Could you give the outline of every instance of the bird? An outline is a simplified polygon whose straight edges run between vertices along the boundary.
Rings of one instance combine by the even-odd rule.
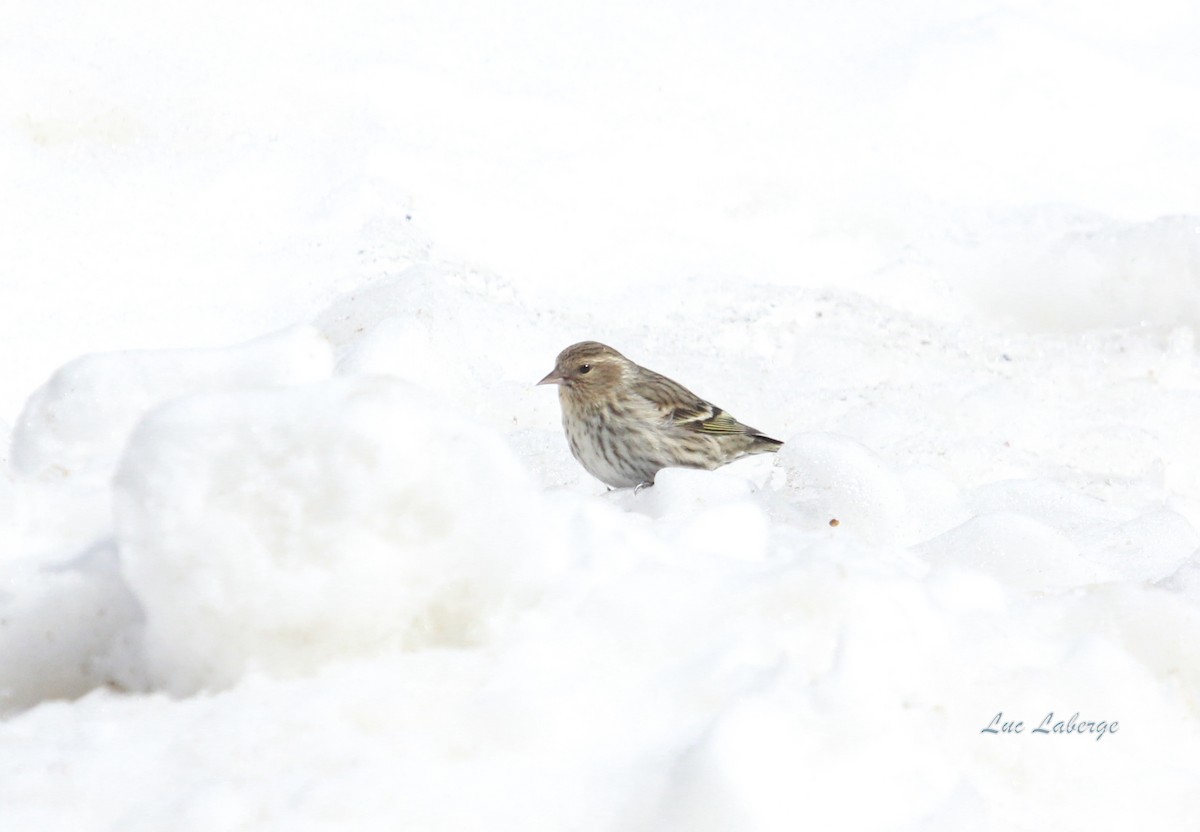
[[[742,423],[727,412],[698,396],[672,379],[641,366],[604,344],[592,340],[571,345],[558,354],[554,369],[537,383],[558,385],[564,431],[573,456],[592,475],[611,488],[633,488],[637,491],[653,485],[657,472],[670,466],[711,470],[750,454],[776,452],[784,443]]]

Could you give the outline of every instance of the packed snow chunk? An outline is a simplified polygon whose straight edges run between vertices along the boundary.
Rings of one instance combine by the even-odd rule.
[[[127,437],[142,415],[159,403],[185,395],[206,392],[307,383],[329,377],[333,370],[332,347],[320,332],[312,326],[299,326],[240,345],[215,349],[127,351],[86,355],[63,366],[28,399],[13,434],[12,459],[15,470],[29,477],[70,474],[93,465],[106,475],[120,454]]]
[[[531,313],[521,307],[512,286],[494,275],[442,266],[417,265],[388,280],[379,280],[339,298],[314,322],[337,348],[337,375],[386,375],[410,381],[452,402],[472,418],[505,432],[529,412],[532,399],[548,410],[554,397],[544,388],[535,391],[535,383],[547,370],[560,345],[543,354],[537,350],[543,344],[538,338],[513,338],[513,333],[527,331]],[[502,344],[503,361],[497,360],[497,344]]]
[[[468,366],[457,353],[440,348],[434,341],[428,325],[416,316],[396,316],[380,322],[357,341],[354,347],[338,365],[338,375],[386,375],[400,378],[444,395],[461,388],[471,386]]]
[[[713,471],[679,468],[666,468],[657,473],[654,486],[637,492],[629,489],[616,491],[607,495],[614,503],[634,512],[646,515],[658,521],[656,527],[663,540],[671,541],[671,551],[688,560],[703,553],[742,560],[761,560],[767,556],[770,527],[766,513],[752,498],[757,490],[751,481],[729,469]]]
[[[923,541],[952,528],[970,518],[973,513],[960,490],[948,476],[932,467],[917,465],[898,472],[905,499],[905,543],[913,543]]]
[[[689,515],[706,508],[745,500],[754,490],[753,484],[726,467],[715,471],[682,468],[664,468],[655,475],[655,485],[641,490],[623,489],[610,492],[609,498],[624,507],[657,519],[674,515]]]
[[[428,646],[467,646],[486,641],[496,624],[531,601],[554,553],[552,526],[539,517],[537,495],[518,461],[497,437],[429,401],[420,390],[393,379],[359,377],[293,388],[211,394],[178,400],[151,412],[134,432],[115,481],[115,519],[124,569],[146,613],[146,647],[153,682],[177,693],[230,685],[250,666],[283,676],[304,673],[329,659]]]
[[[1065,533],[1024,515],[1010,512],[992,512],[978,515],[959,526],[915,547],[916,553],[934,565],[954,565],[984,572],[1012,589],[1054,591],[1115,579],[1116,575],[1112,570],[1082,558],[1077,547]]]
[[[994,309],[1034,326],[1065,330],[1146,325],[1185,325],[1196,327],[1200,320],[1200,217],[1178,214],[1143,223],[1128,223],[1104,219],[1081,222],[1078,217],[1054,218],[1053,223],[1068,226],[1047,232],[1040,229],[1046,217],[1030,217],[1028,229],[1022,229],[1020,246],[1007,241],[995,262],[1004,279],[981,284],[985,302]]]
[[[1088,539],[1112,524],[1114,517],[1123,517],[1120,508],[1095,497],[1087,495],[1064,483],[1049,479],[1014,479],[996,480],[973,489],[969,494],[968,502],[973,514],[1004,512],[1020,514],[1057,529],[1076,541]]]
[[[1022,515],[1062,532],[1078,549],[1082,557],[1121,578],[1132,580],[1157,580],[1172,574],[1200,544],[1200,536],[1184,517],[1161,504],[1152,503],[1140,514],[1126,506],[1084,494],[1065,484],[1050,480],[1026,480],[1010,479],[987,484],[972,491],[967,504],[977,513],[1008,512]]]
[[[108,541],[98,544],[71,561],[46,566],[27,561],[10,563],[0,575],[0,712],[28,707],[45,700],[77,697],[100,685],[137,686],[140,681],[137,647],[131,642],[142,615],[118,568],[115,547]]]
[[[1184,517],[1166,507],[1158,507],[1114,528],[1094,547],[1083,552],[1090,561],[1108,566],[1126,580],[1155,581],[1170,577],[1185,563],[1200,544],[1200,536]]]
[[[1200,610],[1200,549],[1198,549],[1169,576],[1155,582],[1155,586],[1180,593]]]
[[[8,465],[4,462],[0,462],[0,563],[4,562],[9,552],[15,552],[18,546],[18,537],[15,524],[16,516],[16,496],[12,477]]]
[[[786,489],[799,503],[810,523],[837,526],[841,533],[848,533],[872,542],[884,543],[893,541],[904,532],[906,502],[902,480],[878,455],[864,445],[846,437],[825,433],[805,433],[789,438],[778,453],[778,460],[786,472]]]

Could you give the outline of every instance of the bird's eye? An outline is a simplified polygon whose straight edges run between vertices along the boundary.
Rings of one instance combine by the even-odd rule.
[[[585,374],[589,372],[592,368],[592,366],[588,364],[583,364],[579,366],[578,371],[581,374]]]

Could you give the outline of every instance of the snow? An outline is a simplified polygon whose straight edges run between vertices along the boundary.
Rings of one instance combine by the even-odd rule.
[[[498,438],[429,403],[420,392],[392,379],[361,377],[310,386],[203,395],[178,399],[151,412],[134,431],[113,483],[115,527],[125,576],[142,605],[147,669],[153,685],[177,693],[229,686],[251,665],[276,675],[310,672],[329,660],[398,649],[416,650],[438,646],[466,647],[485,641],[493,619],[507,607],[522,605],[554,568],[539,552],[536,491],[516,460]],[[479,472],[464,483],[459,472],[472,466]]]
[[[1186,2],[751,3],[306,4],[18,3],[0,35],[1,321],[9,360],[0,395],[0,829],[795,830],[1121,829],[1196,829],[1200,753],[1200,368],[1194,332],[1200,323],[1199,12]],[[786,445],[713,472],[665,469],[651,490],[608,492],[569,456],[553,392],[533,386],[565,345],[596,338],[680,381]],[[1033,732],[1076,715],[1112,733]],[[983,733],[998,713],[1021,733]]]

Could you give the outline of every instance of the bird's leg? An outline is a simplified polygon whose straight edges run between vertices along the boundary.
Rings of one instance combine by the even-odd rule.
[[[634,493],[636,494],[645,488],[651,487],[654,484],[653,481],[643,481],[634,487]]]

